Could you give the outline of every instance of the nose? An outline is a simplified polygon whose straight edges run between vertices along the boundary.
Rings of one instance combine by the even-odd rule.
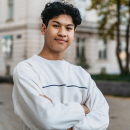
[[[65,37],[66,37],[66,29],[63,27],[61,27],[60,29],[59,27],[58,36]]]

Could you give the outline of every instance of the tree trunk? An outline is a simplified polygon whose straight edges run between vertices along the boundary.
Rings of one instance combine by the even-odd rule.
[[[129,54],[130,56],[129,51],[129,35],[130,21],[130,0],[129,1],[128,5],[129,9],[129,16],[126,30],[126,51],[125,49],[126,53],[126,63],[125,70],[125,74],[129,74],[129,63],[130,59]]]
[[[119,56],[120,50],[119,48],[120,44],[120,0],[117,0],[117,43],[116,52],[117,58],[119,65],[121,73],[122,74],[124,74],[124,72],[121,60]]]

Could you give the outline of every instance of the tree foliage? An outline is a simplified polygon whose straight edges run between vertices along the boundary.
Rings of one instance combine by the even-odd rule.
[[[91,6],[86,10],[90,10],[94,9],[96,10],[99,17],[98,21],[98,25],[99,35],[104,38],[107,38],[108,36],[112,39],[116,38],[115,37],[115,33],[117,36],[117,45],[116,52],[119,65],[121,72],[121,74],[128,74],[129,72],[129,62],[130,58],[129,47],[129,35],[130,17],[130,0],[91,0]],[[126,27],[126,51],[126,64],[124,67],[119,56],[120,50],[119,51],[120,41],[120,25],[125,25]]]
[[[97,13],[99,17],[98,22],[98,27],[100,36],[103,36],[105,38],[108,36],[110,36],[111,39],[114,39],[114,31],[116,30],[118,18],[117,20],[117,0],[91,0],[91,6],[87,9],[89,10],[93,9],[97,10]],[[128,20],[128,16],[129,8],[128,6],[129,2],[128,0],[121,0],[120,13],[120,18],[121,24],[127,24]]]

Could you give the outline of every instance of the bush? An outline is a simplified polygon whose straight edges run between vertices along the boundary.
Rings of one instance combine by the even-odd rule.
[[[96,75],[91,75],[91,76],[94,80],[98,80],[111,81],[129,81],[130,83],[130,75],[116,75],[102,74],[98,74]]]
[[[0,77],[0,83],[9,83],[13,84],[13,77],[11,76],[3,76],[5,77],[1,76]]]

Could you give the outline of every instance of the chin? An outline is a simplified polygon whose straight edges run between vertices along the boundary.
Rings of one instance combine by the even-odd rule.
[[[51,50],[55,52],[61,52],[65,51],[66,47],[64,46],[65,47],[61,46],[63,47],[59,46],[51,46]]]
[[[64,49],[57,49],[56,52],[64,52],[66,50]]]
[[[65,51],[65,47],[64,49],[62,48],[56,48],[52,50],[56,52],[61,52]]]

